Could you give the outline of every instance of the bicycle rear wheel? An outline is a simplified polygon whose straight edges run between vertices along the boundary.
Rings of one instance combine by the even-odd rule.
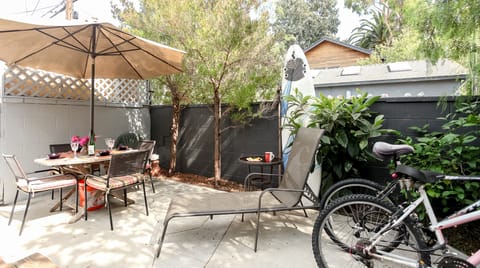
[[[371,245],[371,237],[389,222],[396,208],[390,203],[368,195],[353,195],[343,197],[335,200],[323,210],[317,218],[312,233],[312,245],[314,256],[319,267],[409,267],[399,262],[385,260],[386,255],[398,260],[409,261],[413,264],[430,263],[430,257],[428,253],[420,253],[415,249],[426,248],[419,229],[415,228],[408,218],[398,226],[386,232],[372,251],[366,253],[365,248]]]
[[[347,195],[360,194],[364,194],[368,195],[377,196],[381,191],[385,189],[385,186],[379,184],[373,181],[367,179],[361,178],[350,178],[348,179],[342,180],[332,185],[322,196],[320,204],[320,208],[324,208],[332,201],[339,198]],[[385,198],[389,201],[393,203],[393,201],[387,196],[382,196],[381,199]]]

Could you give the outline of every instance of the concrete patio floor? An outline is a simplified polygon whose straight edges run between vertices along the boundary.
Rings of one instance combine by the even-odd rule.
[[[316,215],[316,211],[309,211],[310,218],[304,217],[302,212],[283,212],[276,215],[262,213],[262,222],[257,253],[253,251],[256,215],[245,215],[245,221],[241,223],[241,216],[215,216],[212,221],[207,217],[176,219],[171,221],[160,258],[155,258],[156,244],[161,233],[163,220],[171,197],[179,193],[196,193],[212,191],[212,189],[160,179],[155,181],[156,194],[147,183],[147,193],[150,215],[145,215],[142,191],[130,192],[129,198],[134,199],[136,203],[124,208],[122,203],[117,202],[113,204],[114,231],[110,231],[108,214],[105,208],[89,213],[88,221],[81,219],[74,223],[68,224],[74,212],[68,209],[50,214],[49,210],[57,200],[50,200],[50,194],[40,194],[33,198],[22,236],[18,234],[25,206],[25,201],[18,202],[12,225],[7,226],[11,205],[0,206],[0,256],[7,262],[12,262],[36,252],[42,253],[60,267],[246,267],[316,267],[311,247],[311,231]]]

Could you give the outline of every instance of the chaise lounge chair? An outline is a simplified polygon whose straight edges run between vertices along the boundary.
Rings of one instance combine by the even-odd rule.
[[[278,188],[269,188],[262,191],[227,193],[210,193],[191,195],[179,195],[172,198],[163,225],[163,229],[157,253],[157,258],[159,257],[165,237],[168,225],[173,218],[181,217],[206,216],[234,214],[242,214],[242,221],[244,213],[257,213],[257,220],[254,250],[256,253],[259,232],[260,218],[261,212],[271,212],[304,209],[319,209],[319,193],[314,193],[306,183],[312,166],[314,164],[316,152],[320,142],[320,139],[324,131],[322,129],[308,128],[300,128],[295,138],[285,171],[280,181]],[[245,186],[248,187],[250,178],[260,175],[259,173],[250,173],[245,180]],[[308,201],[309,205],[304,205],[302,200],[305,197]],[[265,174],[267,175],[278,176],[278,174]]]

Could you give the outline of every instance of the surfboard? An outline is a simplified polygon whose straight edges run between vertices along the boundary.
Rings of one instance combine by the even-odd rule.
[[[290,152],[291,144],[295,138],[291,128],[287,126],[287,122],[286,118],[289,117],[293,109],[289,109],[289,104],[285,101],[284,96],[290,95],[294,95],[294,89],[296,89],[304,96],[315,96],[314,86],[308,62],[304,53],[300,46],[295,44],[289,47],[285,56],[282,83],[282,96],[280,104],[281,132],[281,136],[282,160],[285,168],[288,161],[288,156]],[[314,170],[309,176],[307,183],[315,194],[319,193],[321,181],[321,164],[316,163]],[[308,118],[302,118],[300,120],[303,126],[308,126]]]

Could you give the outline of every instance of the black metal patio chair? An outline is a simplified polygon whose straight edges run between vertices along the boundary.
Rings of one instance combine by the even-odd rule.
[[[85,176],[85,196],[87,196],[87,186],[105,192],[105,200],[109,215],[111,231],[114,231],[112,218],[110,197],[112,192],[123,190],[123,196],[125,207],[127,206],[127,188],[133,187],[138,185],[142,185],[143,189],[146,213],[148,217],[148,206],[145,188],[144,177],[145,167],[149,151],[145,150],[116,154],[112,154],[107,175],[101,176],[89,175]],[[87,220],[87,215],[88,211],[87,206],[87,198],[85,198],[84,211],[85,220]]]

